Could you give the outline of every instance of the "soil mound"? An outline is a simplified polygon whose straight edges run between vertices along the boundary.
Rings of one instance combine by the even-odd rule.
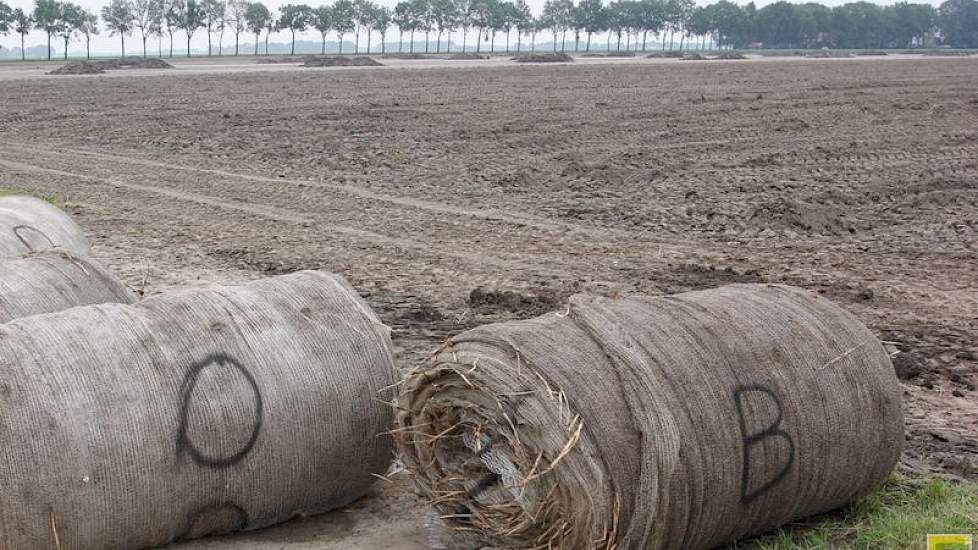
[[[172,69],[172,65],[160,59],[152,58],[126,57],[128,58],[93,61],[77,61],[71,62],[54,71],[47,73],[53,75],[73,75],[100,74],[110,70],[139,69]]]
[[[886,52],[879,50],[864,50],[862,51],[854,52],[855,55],[860,56],[886,56],[887,54]]]
[[[257,64],[278,64],[299,63],[303,63],[303,58],[299,57],[289,57],[266,57],[258,58],[256,61]]]
[[[47,73],[49,75],[83,75],[100,74],[105,72],[105,69],[95,63],[87,61],[74,61],[66,64],[59,68]]]
[[[351,58],[350,63],[351,66],[382,66],[382,63],[379,62],[370,57],[362,56],[358,57]]]
[[[167,62],[163,61],[162,59],[152,58],[142,60],[131,68],[150,69],[171,69],[174,67]]]
[[[393,53],[391,54],[383,54],[382,57],[390,59],[412,60],[429,59],[433,57],[423,53]]]
[[[561,52],[556,53],[539,53],[529,54],[513,57],[511,60],[522,63],[540,63],[563,62],[572,62],[573,58],[565,53]]]
[[[302,65],[304,67],[323,67],[346,66],[382,66],[381,63],[369,57],[363,56],[355,57],[351,58],[343,56],[323,57],[315,57],[311,56],[305,58]]]
[[[94,63],[106,70],[137,69],[172,69],[172,65],[160,59],[154,58],[127,57],[122,59],[117,59],[101,60]]]
[[[580,57],[598,58],[601,57],[635,57],[637,53],[630,51],[624,51],[618,52],[615,51],[606,53],[602,52],[591,52],[580,54]]]
[[[849,58],[853,56],[848,52],[834,51],[825,49],[806,53],[804,57],[811,58]]]
[[[700,54],[696,53],[687,53],[681,57],[681,60],[688,61],[688,60],[699,61],[707,60],[707,58]]]
[[[737,51],[723,51],[718,55],[717,54],[716,59],[725,60],[743,60],[748,58],[741,53]]]
[[[475,53],[468,52],[464,53],[459,53],[453,54],[447,58],[450,60],[487,60],[491,57],[484,55],[479,54]]]
[[[953,50],[929,50],[924,52],[923,51],[923,55],[930,56],[968,56],[973,54],[969,51]]]
[[[646,58],[658,59],[669,58],[683,58],[685,53],[678,51],[660,51],[658,52],[654,52],[647,55]]]

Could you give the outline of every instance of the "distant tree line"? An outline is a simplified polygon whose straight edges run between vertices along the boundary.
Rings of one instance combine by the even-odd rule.
[[[724,0],[698,8],[692,0],[615,0],[607,4],[599,0],[547,0],[540,15],[534,16],[524,0],[403,0],[392,9],[364,0],[337,0],[327,5],[286,4],[275,12],[260,2],[241,0],[113,0],[101,9],[101,20],[110,35],[119,36],[124,57],[127,37],[138,32],[144,57],[150,37],[157,37],[158,55],[163,56],[162,37],[168,37],[169,54],[172,58],[175,32],[186,36],[186,55],[191,56],[191,41],[196,32],[206,32],[209,54],[224,55],[225,34],[233,35],[234,55],[239,55],[240,35],[247,32],[255,36],[254,55],[260,54],[259,43],[263,34],[266,54],[271,33],[289,31],[294,55],[296,35],[311,29],[321,34],[323,54],[330,33],[338,37],[341,54],[344,38],[353,36],[354,53],[359,53],[363,35],[366,39],[366,52],[372,52],[372,36],[379,35],[381,52],[386,52],[387,34],[395,27],[399,34],[398,47],[402,50],[406,33],[409,37],[409,50],[414,51],[416,34],[424,34],[424,52],[442,51],[442,39],[450,52],[454,33],[461,32],[461,49],[467,50],[466,35],[477,30],[476,51],[495,51],[499,34],[505,37],[505,51],[510,51],[513,34],[518,51],[528,36],[534,49],[538,32],[552,37],[552,49],[590,50],[594,35],[606,35],[608,49],[646,49],[650,35],[661,41],[661,47],[678,48],[904,48],[938,45],[966,48],[978,48],[978,0],[947,0],[937,8],[928,4],[900,3],[884,6],[862,1],[829,8],[818,3],[794,4],[782,1],[757,9],[752,2],[743,6]],[[25,36],[34,29],[46,32],[50,60],[52,39],[64,41],[66,59],[69,41],[83,37],[87,49],[93,35],[99,34],[99,16],[75,4],[56,0],[36,0],[32,13],[10,7],[0,0],[0,35],[19,34],[23,57]]]

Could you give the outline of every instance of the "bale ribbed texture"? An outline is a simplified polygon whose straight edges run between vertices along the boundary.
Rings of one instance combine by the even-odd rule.
[[[352,502],[367,491],[376,474],[384,474],[392,458],[392,442],[387,434],[394,415],[388,403],[395,377],[389,332],[342,277],[316,272],[303,272],[243,285],[212,288],[152,297],[133,305],[96,305],[22,319],[0,326],[0,400],[4,409],[0,419],[0,547],[102,550],[146,548],[178,539],[266,526],[302,514],[320,513]]]
[[[74,257],[63,251],[48,251],[14,259],[0,260],[0,323],[27,316],[60,311],[76,306],[106,303],[133,303],[137,298],[126,286],[93,260]]]
[[[0,196],[0,257],[16,257],[53,248],[61,248],[77,256],[86,256],[91,254],[90,243],[79,226],[64,212],[47,202],[34,197],[17,195]]]
[[[868,328],[831,302],[796,288],[771,285],[736,285],[660,298],[610,299],[575,295],[566,311],[530,320],[484,326],[455,337],[402,384],[398,401],[398,442],[407,467],[450,531],[458,535],[451,547],[460,549],[468,538],[500,548],[607,549],[702,549],[775,528],[791,520],[833,509],[880,486],[897,462],[904,442],[900,390],[887,353]]]

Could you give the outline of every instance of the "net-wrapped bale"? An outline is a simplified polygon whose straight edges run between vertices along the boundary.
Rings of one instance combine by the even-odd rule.
[[[76,306],[105,303],[133,303],[137,298],[122,282],[92,259],[76,257],[61,251],[48,251],[13,259],[0,259],[0,323],[27,316],[60,311]]]
[[[48,202],[31,196],[9,195],[0,197],[0,257],[16,257],[26,254],[56,248],[63,249],[77,256],[86,256],[91,254],[90,243],[79,226],[69,215]]]
[[[612,299],[575,295],[567,310],[529,320],[484,326],[454,337],[426,364],[409,375],[399,390],[396,432],[405,465],[454,538],[451,548],[464,548],[469,540],[499,548],[598,549],[609,550],[702,549],[770,530],[792,520],[830,510],[871,491],[885,481],[900,456],[904,440],[900,389],[887,353],[867,327],[830,301],[796,288],[771,285],[736,285],[665,297]]]
[[[0,449],[0,548],[59,548],[63,550],[137,549],[210,534],[263,527],[302,514],[315,514],[348,504],[366,493],[376,474],[384,475],[393,456],[389,425],[393,420],[389,393],[395,377],[389,332],[342,277],[316,272],[303,272],[243,285],[209,288],[151,297],[133,305],[95,305],[16,320],[0,326],[0,396],[3,445]]]

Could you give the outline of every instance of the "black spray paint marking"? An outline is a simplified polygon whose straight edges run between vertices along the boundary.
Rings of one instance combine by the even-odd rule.
[[[19,225],[12,228],[14,235],[27,247],[29,252],[39,252],[30,242],[27,238],[27,235],[38,235],[48,242],[51,248],[57,247],[56,246],[52,239],[43,232],[29,225]]]
[[[177,453],[185,452],[192,458],[195,463],[205,466],[218,468],[230,466],[236,463],[246,456],[253,448],[259,435],[263,418],[263,403],[261,394],[254,378],[249,371],[234,359],[224,354],[215,354],[192,366],[187,373],[182,385],[181,398],[180,421],[177,438]],[[236,452],[229,456],[209,456],[200,451],[190,439],[188,433],[188,414],[192,398],[201,373],[207,368],[213,366],[230,366],[241,372],[252,388],[255,401],[255,416],[252,432],[248,441]]]
[[[759,385],[747,385],[736,388],[734,394],[743,443],[743,467],[741,483],[741,503],[749,504],[768,491],[785,477],[793,464],[795,456],[795,445],[790,435],[780,428],[783,417],[783,405],[778,396],[766,387]],[[756,445],[771,437],[780,437],[787,443],[789,451],[788,459],[782,469],[771,479],[755,490],[750,491],[750,476],[752,449]],[[771,425],[755,433],[749,433],[744,408],[744,395],[752,392],[763,394],[769,397],[777,407],[777,417]]]

